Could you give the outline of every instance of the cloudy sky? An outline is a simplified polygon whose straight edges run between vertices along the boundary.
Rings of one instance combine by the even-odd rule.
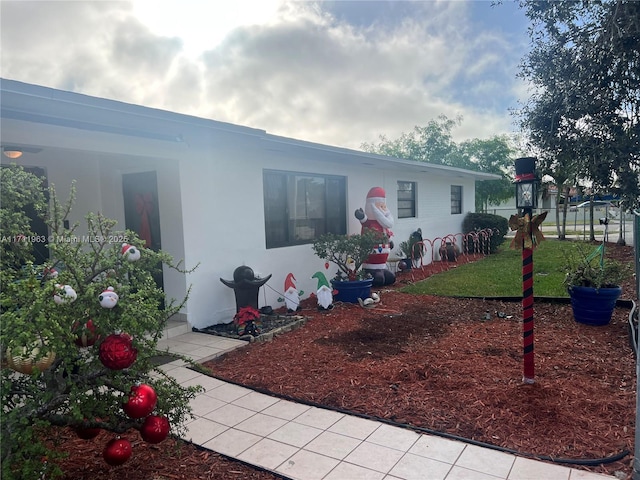
[[[490,0],[424,1],[373,1],[207,0],[58,1],[4,0],[0,2],[1,77],[263,129],[273,134],[357,149],[364,142],[376,142],[381,133],[392,139],[443,114],[452,119],[461,114],[464,123],[454,132],[456,140],[487,137],[516,130],[510,110],[526,99],[527,87],[515,76],[528,44],[526,17],[511,0],[495,7]]]

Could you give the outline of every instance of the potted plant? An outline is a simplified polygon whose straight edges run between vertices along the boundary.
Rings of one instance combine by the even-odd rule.
[[[379,244],[379,239],[376,233],[371,231],[366,231],[361,234],[351,235],[325,234],[315,240],[312,247],[316,255],[322,259],[334,263],[338,268],[336,275],[331,281],[332,286],[335,291],[334,300],[352,303],[358,303],[358,298],[364,299],[370,297],[370,291],[373,279],[369,274],[362,270],[362,265],[367,259],[375,245]]]
[[[408,241],[404,241],[399,244],[399,250],[398,257],[400,258],[399,263],[399,270],[409,270],[412,268],[411,247],[410,243]]]
[[[424,247],[421,229],[419,228],[410,234],[408,241],[401,242],[399,246],[400,250],[400,256],[402,257],[401,264],[401,270],[410,270],[412,267],[414,262],[422,258],[424,251]]]
[[[569,292],[574,318],[577,322],[592,325],[605,325],[610,322],[617,300],[621,294],[620,282],[626,278],[630,273],[628,266],[613,260],[604,259],[604,244],[598,247],[595,251],[587,255],[583,248],[577,248],[578,256],[567,257],[566,276],[564,282]]]

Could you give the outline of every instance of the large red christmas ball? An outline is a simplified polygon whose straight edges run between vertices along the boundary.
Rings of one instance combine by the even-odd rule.
[[[128,416],[134,419],[142,418],[150,414],[155,407],[157,400],[157,396],[155,391],[150,385],[145,384],[131,386],[129,400],[122,405],[123,409]]]
[[[114,438],[108,442],[103,451],[103,457],[106,463],[112,466],[116,466],[121,465],[129,459],[132,453],[131,443],[128,440],[119,438]]]
[[[133,364],[137,357],[137,350],[133,346],[131,337],[125,333],[110,334],[100,345],[99,352],[99,358],[103,365],[112,370],[121,370],[127,368]]]
[[[81,347],[86,347],[94,345],[99,337],[96,331],[96,327],[90,318],[86,323],[75,322],[72,328],[73,333],[76,335],[75,344]]]
[[[145,420],[140,430],[141,437],[148,443],[155,444],[162,442],[168,436],[170,429],[170,425],[168,419],[163,416],[149,415]]]

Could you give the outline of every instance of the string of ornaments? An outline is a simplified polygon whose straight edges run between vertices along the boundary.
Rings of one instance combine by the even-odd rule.
[[[90,348],[99,342],[98,357],[103,366],[111,370],[118,371],[129,368],[135,363],[138,353],[131,336],[125,332],[118,331],[105,337],[101,342],[93,318],[83,322],[76,321],[72,326],[76,345],[81,348]],[[143,440],[152,444],[160,443],[167,438],[170,430],[170,423],[166,416],[152,414],[157,402],[157,395],[152,386],[142,383],[132,385],[127,399],[120,407],[129,418],[136,420],[144,419],[139,430]],[[103,458],[108,465],[115,466],[124,464],[132,455],[132,448],[129,440],[116,436],[107,442],[103,451]],[[47,364],[35,364],[34,359],[37,352],[35,347],[30,353],[30,357],[22,358],[16,354],[9,365],[16,370],[30,375],[35,365],[41,371],[51,366],[53,359]],[[70,304],[77,300],[77,293],[71,285],[55,284],[53,300],[58,305]],[[119,297],[114,288],[109,286],[97,297],[101,308],[114,309],[118,303]],[[141,259],[141,250],[131,244],[123,244],[120,252],[123,258],[132,263]],[[102,429],[85,426],[79,426],[75,430],[80,439],[94,439]],[[47,270],[44,278],[56,278],[58,272]],[[27,367],[19,369],[21,359]]]

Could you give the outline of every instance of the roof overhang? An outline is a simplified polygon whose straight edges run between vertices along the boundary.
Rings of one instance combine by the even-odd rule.
[[[312,150],[322,162],[349,163],[354,166],[391,170],[444,175],[477,180],[495,180],[502,177],[497,175],[437,164],[408,160],[269,134],[263,130],[157,109],[10,80],[0,79],[0,115],[7,129],[3,128],[2,143],[9,141],[12,145],[26,147],[60,147],[62,143],[59,137],[70,131],[77,130],[85,133],[86,141],[81,148],[88,148],[92,145],[114,153],[117,148],[123,148],[116,139],[126,140],[128,150],[143,154],[147,145],[168,158],[174,157],[189,147],[189,135],[194,131],[206,131],[208,136],[235,141],[258,142],[261,148],[286,156],[305,158]],[[25,125],[37,126],[39,135],[20,133]]]

